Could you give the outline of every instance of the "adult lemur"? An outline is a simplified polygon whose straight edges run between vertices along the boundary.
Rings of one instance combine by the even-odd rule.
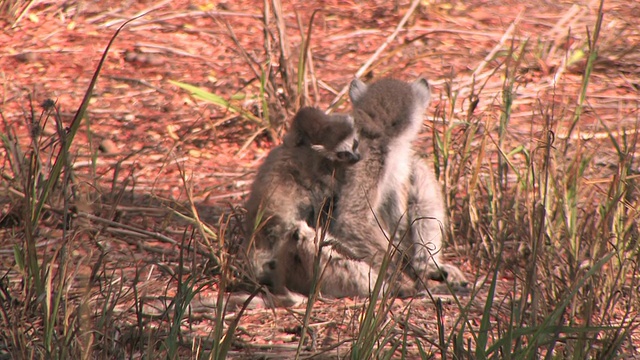
[[[323,273],[321,288],[323,294],[336,297],[367,296],[376,280],[389,245],[389,240],[393,239],[391,266],[384,276],[388,278],[396,276],[395,281],[389,283],[403,295],[409,295],[424,288],[427,279],[446,279],[455,284],[466,284],[465,276],[454,265],[440,263],[440,252],[446,218],[441,189],[433,173],[411,149],[411,143],[416,138],[422,123],[422,115],[430,100],[430,90],[426,80],[420,79],[411,84],[391,79],[384,79],[367,86],[357,79],[352,82],[349,93],[354,108],[353,115],[360,134],[362,161],[345,168],[337,192],[337,201],[330,228],[329,234],[321,234],[309,226],[310,222],[300,222],[288,232],[284,244],[278,247],[274,257],[274,274],[279,283],[284,283],[289,290],[307,294],[313,277],[313,258],[320,253],[320,267]]]

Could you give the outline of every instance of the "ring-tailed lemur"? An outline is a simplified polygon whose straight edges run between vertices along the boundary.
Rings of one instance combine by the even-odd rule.
[[[322,235],[302,223],[290,232],[284,244],[276,255],[279,278],[284,280],[288,289],[307,294],[310,287],[314,255],[321,254],[320,263],[323,275],[321,290],[323,294],[336,297],[360,295],[366,296],[375,282],[392,234],[396,249],[391,268],[385,276],[397,276],[392,283],[403,296],[422,289],[427,279],[446,279],[456,284],[467,283],[462,272],[453,265],[443,264],[439,260],[446,218],[441,188],[434,175],[411,149],[411,144],[418,134],[422,120],[422,113],[428,104],[430,97],[428,82],[421,79],[411,84],[391,79],[384,79],[367,86],[358,80],[352,81],[350,95],[354,108],[353,114],[360,134],[363,157],[361,162],[345,169],[345,176],[337,195],[337,203],[330,234]],[[406,274],[412,274],[415,281],[407,279]],[[405,268],[403,262],[412,265]]]
[[[348,115],[328,115],[316,108],[304,107],[297,112],[285,137],[282,145],[272,149],[258,170],[246,206],[245,231],[252,236],[244,244],[250,271],[259,282],[269,286],[274,294],[286,293],[283,282],[274,275],[275,264],[273,260],[273,255],[284,240],[287,233],[301,221],[314,225],[335,195],[338,185],[344,174],[344,168],[352,166],[360,160],[358,136],[354,126],[354,119]]]

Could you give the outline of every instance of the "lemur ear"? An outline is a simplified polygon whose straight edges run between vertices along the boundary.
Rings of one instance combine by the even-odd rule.
[[[299,109],[292,121],[289,129],[283,140],[286,147],[296,147],[304,144],[308,140],[309,136],[320,132],[327,121],[326,116],[321,110],[311,107],[304,107]]]
[[[292,129],[287,132],[283,138],[283,144],[287,147],[298,147],[296,146],[302,145],[301,144],[303,140],[302,134],[298,131],[294,131],[296,130]]]
[[[353,116],[349,114],[334,114],[327,117],[327,121],[321,131],[325,131],[325,134],[330,134],[332,133],[336,135],[340,134],[335,129],[347,129],[352,130],[355,126],[355,124]]]
[[[411,84],[412,90],[416,98],[423,107],[427,107],[429,103],[431,97],[431,93],[429,84],[427,80],[423,78],[419,78]]]
[[[317,145],[313,144],[315,145],[311,145],[311,148],[315,151],[323,155],[329,154],[329,153],[324,146],[319,144]]]
[[[360,80],[356,78],[350,83],[349,90],[349,96],[351,100],[352,103],[356,103],[362,99],[368,88],[366,84]]]

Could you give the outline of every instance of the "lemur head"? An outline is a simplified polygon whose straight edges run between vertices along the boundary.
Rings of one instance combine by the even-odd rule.
[[[384,135],[390,138],[406,137],[406,141],[412,141],[417,134],[423,119],[422,115],[430,100],[431,94],[428,83],[425,79],[421,78],[410,84],[395,79],[385,78],[368,85],[358,79],[354,79],[350,84],[349,93],[358,125],[363,136],[374,138]]]
[[[353,164],[360,160],[360,154],[358,150],[359,141],[353,118],[349,115],[338,114],[328,115],[316,108],[312,107],[303,107],[296,114],[287,133],[284,138],[284,145],[290,147],[297,147],[304,146],[309,147],[324,157],[334,162]]]

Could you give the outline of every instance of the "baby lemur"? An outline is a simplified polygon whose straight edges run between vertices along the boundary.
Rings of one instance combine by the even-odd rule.
[[[409,295],[423,288],[427,279],[446,279],[456,284],[465,284],[464,274],[454,266],[440,263],[439,256],[446,219],[441,189],[433,173],[411,149],[411,143],[416,138],[422,123],[422,114],[430,99],[430,91],[427,81],[422,79],[410,84],[390,79],[384,79],[368,85],[354,79],[349,92],[354,109],[353,113],[362,144],[362,161],[344,169],[344,176],[337,192],[337,202],[329,233],[321,236],[305,223],[300,223],[288,233],[287,241],[279,250],[276,256],[278,278],[283,279],[288,289],[302,293],[308,293],[313,272],[312,264],[315,254],[320,254],[320,263],[324,278],[321,287],[323,294],[336,297],[360,295],[365,297],[372,288],[389,245],[389,239],[393,239],[395,247],[392,251],[392,265],[385,276],[401,276],[391,283],[401,295]],[[407,280],[408,273],[414,278]]]
[[[348,115],[328,115],[316,108],[304,107],[295,115],[281,145],[273,149],[259,168],[251,189],[250,195],[245,207],[247,211],[245,225],[246,233],[252,235],[245,243],[245,249],[248,259],[249,270],[259,282],[269,286],[272,292],[278,294],[287,293],[283,280],[272,273],[275,269],[274,255],[291,229],[297,227],[299,221],[315,225],[335,195],[337,185],[344,176],[344,169],[360,161],[358,135],[354,126],[354,119]]]

